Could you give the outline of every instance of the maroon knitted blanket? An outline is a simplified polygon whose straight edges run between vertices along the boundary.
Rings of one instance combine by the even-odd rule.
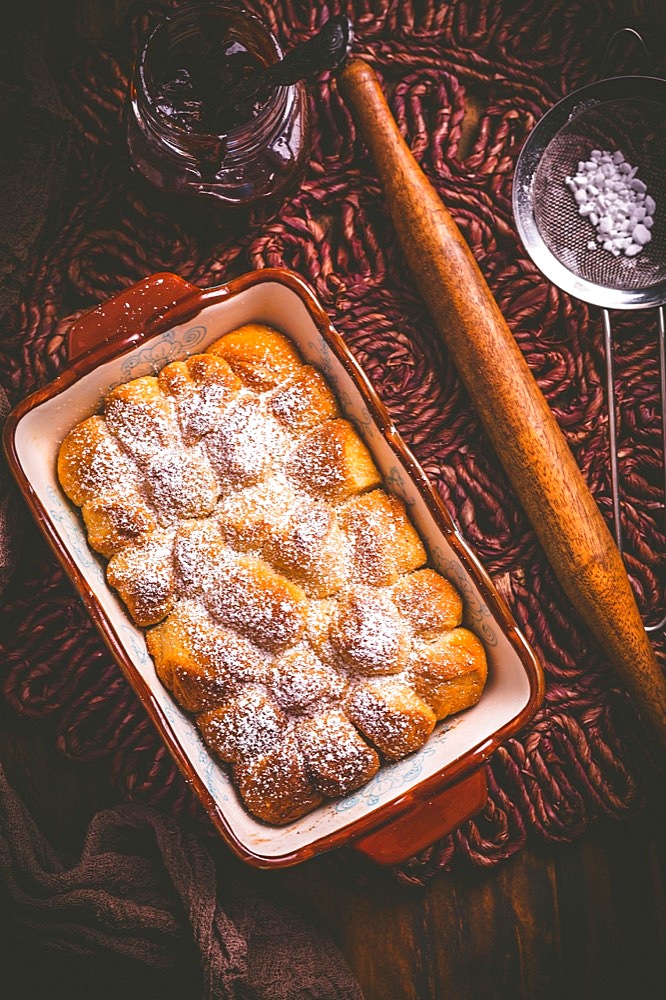
[[[53,377],[66,365],[65,334],[74,317],[147,274],[169,269],[202,286],[217,284],[245,270],[282,265],[300,272],[314,287],[329,315],[364,368],[467,539],[490,572],[544,666],[547,680],[546,701],[530,728],[498,750],[487,766],[490,796],[484,813],[401,868],[398,877],[417,882],[464,859],[478,866],[491,866],[520,850],[527,840],[572,841],[602,814],[619,818],[640,809],[650,769],[635,716],[595,641],[582,624],[551,571],[412,283],[388,221],[375,172],[332,79],[325,77],[312,89],[313,141],[310,165],[302,186],[272,221],[208,231],[173,218],[148,201],[129,171],[122,118],[133,54],[159,8],[132,6],[125,30],[105,46],[82,51],[57,87],[70,148],[64,191],[53,203],[48,225],[31,252],[12,302],[1,304],[0,383],[12,404]],[[316,5],[296,0],[255,0],[247,4],[267,21],[286,49],[310,35],[331,13],[348,12],[356,27],[355,51],[378,69],[402,133],[461,228],[568,440],[604,515],[612,520],[601,314],[549,285],[525,256],[511,214],[511,179],[521,145],[540,116],[561,97],[596,78],[613,18],[609,0],[524,0],[364,0]],[[2,695],[18,713],[55,721],[58,751],[73,760],[107,757],[113,781],[127,799],[208,822],[34,525],[24,525],[19,559],[0,609]],[[658,619],[664,596],[660,572],[664,543],[656,316],[635,313],[616,316],[619,436],[627,565],[645,619]],[[469,144],[461,149],[464,115],[473,106],[481,110]],[[664,655],[663,635],[654,640]]]

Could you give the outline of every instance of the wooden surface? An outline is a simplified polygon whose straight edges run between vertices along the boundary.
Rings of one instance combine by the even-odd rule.
[[[510,861],[486,871],[464,868],[437,876],[425,889],[402,888],[381,871],[333,854],[282,872],[248,872],[248,881],[261,892],[294,904],[307,919],[318,920],[340,945],[368,1000],[587,1000],[652,999],[663,995],[666,981],[666,858],[664,790],[654,785],[642,812],[620,823],[601,820],[572,846],[533,844]],[[10,920],[0,898],[0,996],[5,1000],[35,1000],[41,998],[152,1000],[189,1000],[198,994],[192,967],[166,977],[117,959],[95,960],[52,953]],[[73,764],[55,754],[49,723],[16,718],[0,702],[0,759],[42,828],[65,857],[75,858],[90,818],[100,808],[116,802],[103,763]],[[57,58],[65,61],[78,37],[96,40],[114,25],[126,3],[97,0],[28,0],[17,7],[17,18],[31,24]]]
[[[602,821],[573,845],[533,845],[512,859],[485,872],[468,868],[438,875],[425,889],[400,887],[385,872],[347,854],[323,856],[292,869],[275,872],[247,871],[247,883],[260,893],[295,907],[306,920],[318,922],[337,941],[369,1000],[618,1000],[658,1000],[666,982],[666,810],[655,786],[643,811],[624,822]],[[0,963],[3,1000],[118,1000],[191,1000],[198,995],[195,967],[183,967],[176,975],[164,976],[117,958],[94,960],[51,952],[9,919],[0,898]],[[17,718],[0,705],[0,758],[38,823],[64,858],[75,860],[89,819],[101,807],[116,804],[102,763],[72,764],[52,752],[53,738],[47,723]],[[229,869],[237,864],[223,851]]]

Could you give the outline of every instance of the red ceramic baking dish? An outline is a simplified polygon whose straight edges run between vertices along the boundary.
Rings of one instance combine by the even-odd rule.
[[[31,510],[88,609],[90,615],[220,834],[241,858],[259,867],[287,866],[339,845],[351,845],[383,864],[403,861],[482,809],[487,796],[484,763],[500,743],[524,727],[537,710],[544,690],[540,666],[490,579],[461,536],[438,495],[399,436],[388,413],[306,282],[292,271],[267,269],[246,274],[218,287],[201,289],[170,273],[150,276],[83,316],[69,329],[69,364],[59,377],[16,406],[5,424],[4,443],[9,465]],[[483,695],[474,707],[440,723],[423,749],[398,762],[384,765],[370,783],[343,799],[328,802],[299,820],[282,827],[271,827],[252,817],[242,805],[225,770],[205,748],[190,717],[178,707],[158,679],[141,630],[134,625],[118,596],[106,583],[103,561],[90,550],[79,514],[63,495],[56,476],[56,456],[63,437],[77,422],[98,411],[106,393],[117,384],[157,371],[165,364],[203,350],[221,335],[249,322],[267,323],[291,338],[306,362],[318,367],[328,379],[346,416],[356,425],[382,473],[386,488],[402,498],[428,551],[431,564],[459,588],[465,601],[465,624],[484,641],[490,672]]]

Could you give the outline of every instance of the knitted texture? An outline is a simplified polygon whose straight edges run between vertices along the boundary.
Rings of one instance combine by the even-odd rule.
[[[125,30],[108,45],[79,53],[59,90],[71,122],[72,154],[56,220],[35,251],[19,302],[2,316],[0,382],[13,404],[52,378],[67,364],[65,332],[79,314],[152,272],[170,270],[203,287],[218,284],[244,271],[270,266],[288,266],[310,281],[332,321],[362,366],[464,535],[490,573],[544,667],[547,682],[545,702],[528,730],[504,743],[487,765],[489,800],[484,813],[397,870],[401,880],[418,883],[464,859],[478,866],[492,866],[521,849],[527,839],[571,842],[599,815],[622,817],[641,808],[649,766],[635,717],[605,658],[559,586],[410,278],[385,210],[375,170],[332,79],[325,75],[312,89],[312,152],[304,183],[271,220],[204,231],[153,204],[129,171],[123,119],[132,59],[160,8],[132,6]],[[564,95],[596,78],[614,7],[606,0],[579,3],[499,0],[357,0],[346,4],[256,0],[245,5],[260,15],[287,49],[311,35],[330,14],[347,12],[356,26],[354,52],[375,66],[402,134],[464,234],[609,524],[612,514],[602,327],[599,311],[567,296],[548,282],[528,260],[516,234],[511,208],[511,181],[520,147],[542,114]],[[54,720],[58,750],[73,760],[107,756],[113,781],[126,797],[208,822],[58,565],[31,527],[24,533],[20,561],[2,606],[2,694],[19,713]],[[660,562],[664,549],[657,326],[654,315],[629,313],[615,316],[618,431],[627,567],[645,620],[658,618],[664,601]],[[463,150],[468,111],[475,106],[480,116]],[[653,636],[661,658],[665,654],[663,635]]]

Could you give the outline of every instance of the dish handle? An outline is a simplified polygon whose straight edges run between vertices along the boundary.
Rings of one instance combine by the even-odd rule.
[[[174,318],[185,319],[188,313],[198,312],[205,291],[169,271],[148,276],[85,313],[74,322],[69,329],[67,345],[69,363],[76,368],[94,353],[94,364],[98,363],[108,354],[137,345],[159,330],[160,323],[168,312],[170,326],[174,324]]]
[[[482,810],[486,802],[488,792],[485,770],[481,768],[473,771],[454,783],[448,785],[431,798],[416,801],[402,815],[352,842],[350,846],[379,864],[388,865],[401,863],[432,844],[455,829],[463,822]]]

